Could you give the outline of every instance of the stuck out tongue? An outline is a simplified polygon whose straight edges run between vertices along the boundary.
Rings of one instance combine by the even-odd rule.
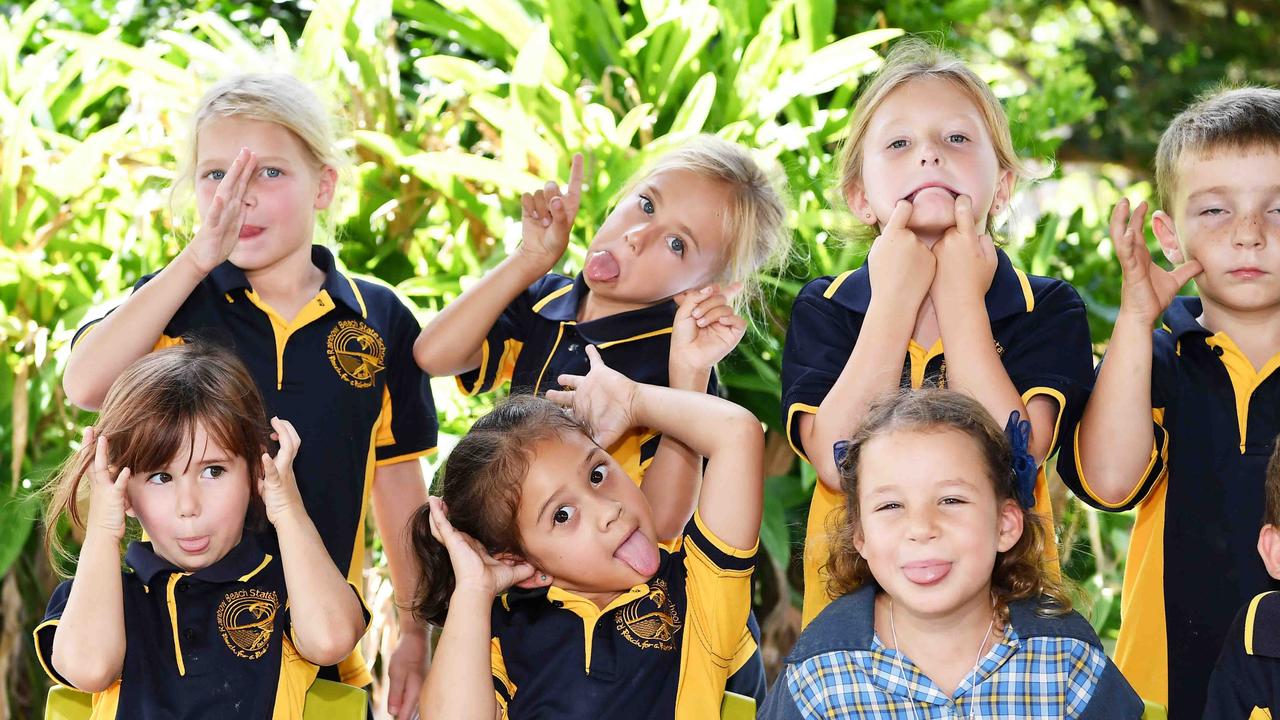
[[[625,563],[642,576],[648,577],[657,572],[659,561],[657,546],[643,535],[644,534],[637,530],[632,532],[618,549],[614,552],[614,557]]]
[[[918,565],[909,565],[903,568],[903,572],[910,581],[919,584],[933,584],[943,579],[949,572],[952,564],[943,562]]]
[[[610,281],[618,277],[620,270],[617,260],[608,251],[599,251],[589,256],[584,269],[587,279],[594,281]]]

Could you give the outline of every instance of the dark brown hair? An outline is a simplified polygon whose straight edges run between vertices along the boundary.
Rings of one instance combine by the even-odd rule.
[[[579,432],[591,437],[587,427],[568,412],[545,398],[527,395],[514,395],[501,402],[495,409],[478,420],[453,450],[437,475],[435,492],[446,502],[449,522],[458,530],[474,538],[491,554],[504,553],[523,555],[516,517],[519,505],[521,488],[538,444],[569,432]],[[413,602],[413,612],[419,621],[443,627],[455,582],[451,563],[445,547],[431,534],[429,505],[422,505],[411,519],[411,543],[421,571]]]
[[[855,541],[860,532],[858,492],[862,455],[867,444],[875,437],[894,431],[961,432],[977,445],[994,487],[997,503],[1017,499],[1012,464],[1012,450],[1008,439],[983,406],[974,399],[954,391],[938,389],[908,390],[882,398],[870,407],[861,426],[850,439],[847,453],[840,465],[841,486],[845,501],[844,512],[833,531],[830,556],[826,568],[831,580],[829,587],[833,597],[849,593],[873,578],[868,563],[856,550]],[[1047,614],[1063,614],[1071,609],[1070,599],[1062,584],[1044,565],[1043,556],[1049,533],[1040,517],[1019,505],[1025,515],[1022,536],[1008,551],[998,553],[992,574],[992,596],[998,612],[1005,618],[1009,602],[1024,599],[1043,599],[1040,609]]]
[[[1264,507],[1264,524],[1270,524],[1280,528],[1280,435],[1273,440],[1274,447],[1267,466],[1264,487],[1265,500]]]
[[[129,468],[135,473],[163,467],[193,441],[197,422],[223,448],[246,461],[250,478],[250,503],[246,513],[250,526],[263,515],[256,485],[263,473],[260,456],[271,444],[263,401],[248,371],[235,355],[204,343],[189,343],[147,354],[127,367],[109,388],[94,431],[109,440],[108,461],[115,468]],[[94,464],[95,444],[84,445],[66,460],[48,487],[50,497],[46,510],[46,545],[52,561],[68,559],[57,532],[58,519],[66,513],[75,527],[85,529],[79,506],[90,495],[87,474]]]

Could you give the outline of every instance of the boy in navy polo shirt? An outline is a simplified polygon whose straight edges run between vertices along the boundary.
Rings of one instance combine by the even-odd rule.
[[[1273,590],[1258,594],[1240,610],[1228,633],[1216,666],[1211,674],[1204,717],[1208,719],[1271,717],[1280,709],[1280,593]],[[1264,523],[1259,534],[1257,549],[1270,577],[1280,580],[1280,444],[1271,455],[1266,474]]]
[[[1278,588],[1255,552],[1258,507],[1262,505],[1265,466],[1280,420],[1280,238],[1280,90],[1251,88],[1217,92],[1201,99],[1175,118],[1163,135],[1157,157],[1157,178],[1163,208],[1151,222],[1164,254],[1177,267],[1167,272],[1152,262],[1144,242],[1145,203],[1132,211],[1124,200],[1112,215],[1111,234],[1124,276],[1122,301],[1107,355],[1098,368],[1096,385],[1074,437],[1069,436],[1058,466],[1064,480],[1083,501],[1105,510],[1137,509],[1123,587],[1121,628],[1115,654],[1117,664],[1145,700],[1168,704],[1171,719],[1200,717],[1210,671],[1237,609],[1261,591]],[[1178,289],[1194,276],[1200,297],[1175,297]],[[1152,325],[1163,310],[1165,326],[1152,333]]]
[[[389,288],[342,275],[328,249],[313,244],[319,215],[333,200],[341,158],[323,103],[297,79],[284,74],[250,74],[229,78],[208,91],[195,112],[192,144],[178,183],[193,181],[201,227],[179,255],[160,272],[143,277],[120,307],[81,328],[73,344],[64,379],[68,399],[82,407],[94,409],[123,367],[154,349],[200,337],[233,350],[248,367],[271,415],[290,418],[307,444],[295,462],[303,499],[333,561],[352,583],[362,584],[366,518],[372,508],[400,606],[407,606],[416,580],[403,536],[411,513],[426,500],[426,485],[418,460],[435,450],[436,419],[427,379],[412,360],[412,345],[419,328],[412,313]],[[400,613],[400,640],[388,663],[390,694],[387,704],[393,715],[408,717],[425,673],[427,637],[407,613]],[[373,681],[358,650],[336,668],[325,668],[321,676],[363,687]]]

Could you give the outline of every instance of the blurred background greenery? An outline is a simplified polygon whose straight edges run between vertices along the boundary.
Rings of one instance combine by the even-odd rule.
[[[611,3],[511,0],[44,1],[0,6],[0,353],[0,451],[8,468],[0,491],[0,717],[39,717],[47,684],[29,640],[57,577],[43,554],[35,493],[76,442],[77,429],[93,417],[70,408],[59,385],[70,337],[79,323],[117,302],[137,277],[171,259],[192,227],[191,208],[171,205],[168,193],[188,113],[205,85],[229,71],[270,67],[298,73],[331,99],[351,138],[342,199],[330,213],[339,257],[349,270],[393,285],[428,318],[505,255],[519,238],[518,194],[547,178],[564,178],[573,152],[587,154],[588,182],[565,272],[580,268],[585,246],[625,179],[653,155],[698,131],[750,144],[784,168],[792,187],[796,258],[786,270],[762,279],[769,294],[746,341],[721,369],[728,397],[752,409],[770,429],[768,495],[756,596],[770,664],[786,652],[798,628],[799,548],[814,474],[792,456],[779,430],[779,355],[792,300],[806,279],[859,265],[867,247],[839,240],[845,217],[830,198],[834,151],[859,84],[903,31],[927,34],[968,59],[1005,101],[1020,152],[1044,168],[1045,179],[1023,189],[1003,231],[1014,261],[1029,272],[1066,278],[1086,297],[1097,351],[1105,349],[1120,285],[1103,221],[1117,197],[1150,198],[1150,162],[1160,129],[1192,96],[1222,81],[1280,84],[1280,70],[1268,57],[1280,38],[1280,11],[1271,0],[891,0],[882,4],[827,0],[626,0]],[[1096,514],[1069,497],[1057,484],[1056,508],[1066,571],[1079,585],[1086,614],[1109,642],[1119,623],[1118,597],[1131,516]],[[366,595],[377,616],[365,652],[380,668],[395,631],[387,571],[372,536]],[[435,382],[444,451],[484,406],[458,395],[449,381]]]

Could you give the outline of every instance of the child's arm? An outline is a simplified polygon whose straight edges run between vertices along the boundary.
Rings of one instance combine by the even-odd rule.
[[[815,414],[799,414],[798,429],[805,453],[823,484],[834,492],[840,492],[840,479],[833,455],[834,443],[849,436],[857,427],[870,404],[877,398],[898,389],[901,378],[903,357],[913,332],[918,312],[934,277],[935,261],[933,254],[907,227],[912,211],[911,202],[901,199],[872,247],[867,260],[871,277],[872,297],[857,340],[846,364]]]
[[[53,642],[52,663],[57,673],[83,692],[105,691],[121,674],[126,647],[122,580],[119,545],[124,533],[128,503],[126,487],[132,472],[127,468],[122,469],[113,481],[108,468],[108,438],[96,435],[93,428],[85,428],[84,443],[95,443],[95,459],[89,474],[91,497],[86,531],[69,597],[58,623]]]
[[[504,310],[519,294],[552,269],[567,247],[571,228],[579,208],[583,173],[582,155],[574,155],[567,193],[562,195],[556,182],[548,182],[544,189],[522,195],[522,241],[515,253],[508,257],[455,300],[447,305],[425,326],[414,345],[414,359],[427,374],[436,377],[456,375],[477,367],[481,361],[481,348],[487,334]]]
[[[695,392],[706,392],[714,366],[740,342],[746,330],[746,321],[734,312],[729,299],[742,288],[734,286],[724,289],[710,286],[701,290],[688,292],[677,298],[679,305],[674,321],[669,356],[668,387]],[[667,541],[680,536],[696,508],[702,477],[702,457],[675,437],[663,435],[641,487],[651,506],[659,541]]]
[[[645,426],[674,437],[708,460],[698,500],[698,513],[709,530],[732,547],[745,549],[756,546],[761,522],[763,475],[763,433],[760,423],[750,412],[730,402],[707,394],[635,383],[605,365],[593,345],[586,350],[592,368],[587,376],[561,375],[557,380],[570,390],[547,392],[548,399],[573,407],[576,414],[589,419],[599,445],[606,446],[631,426]]]
[[[938,268],[931,292],[947,360],[947,379],[949,387],[969,394],[980,402],[998,422],[1003,423],[1014,410],[1031,422],[1032,430],[1029,448],[1037,463],[1042,463],[1049,452],[1058,415],[1057,401],[1044,396],[1035,396],[1028,405],[1024,403],[997,353],[985,301],[997,264],[995,246],[990,236],[977,233],[971,199],[961,194],[955,201],[956,226],[948,230],[933,248]]]
[[[133,293],[116,309],[80,336],[73,346],[62,382],[67,396],[76,406],[94,410],[101,404],[111,384],[129,364],[151,351],[174,315],[205,276],[229,257],[237,242],[244,219],[243,195],[256,170],[256,155],[243,148],[220,183],[201,227],[189,244],[153,278]]]
[[[447,508],[440,498],[430,497],[430,522],[432,534],[448,551],[455,579],[447,616],[426,681],[421,710],[423,718],[473,718],[484,720],[501,717],[494,692],[491,652],[491,607],[496,596],[507,588],[532,576],[534,569],[530,564],[495,560],[472,538],[454,528],[447,519]]]
[[[1096,384],[1085,409],[1078,431],[1079,453],[1077,459],[1093,493],[1104,503],[1119,504],[1133,492],[1150,460],[1153,440],[1151,389],[1153,349],[1151,327],[1182,286],[1201,271],[1199,261],[1190,260],[1170,271],[1165,271],[1153,262],[1145,243],[1144,224],[1147,207],[1144,201],[1129,215],[1129,201],[1122,199],[1112,213],[1110,233],[1123,273],[1121,305],[1104,361],[1100,367]]]
[[[276,529],[289,599],[293,634],[298,652],[307,660],[321,666],[335,664],[351,653],[365,631],[364,613],[358,596],[335,566],[303,505],[292,470],[292,463],[300,444],[299,436],[291,423],[273,417],[272,422],[281,447],[274,459],[264,453],[262,457],[264,476],[259,482],[259,489],[268,519]]]

